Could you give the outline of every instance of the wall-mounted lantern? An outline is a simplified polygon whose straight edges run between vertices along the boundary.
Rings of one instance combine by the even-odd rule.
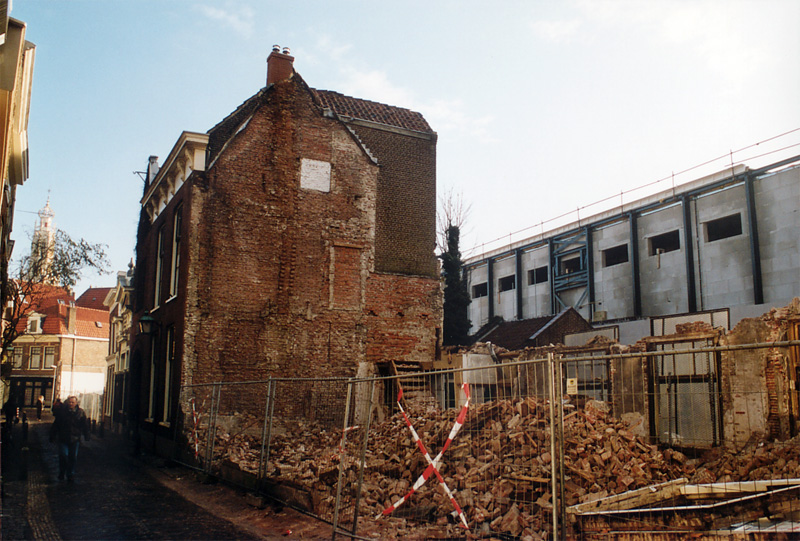
[[[158,323],[151,315],[145,313],[138,321],[139,330],[140,334],[145,334],[150,335],[155,333],[157,329]]]

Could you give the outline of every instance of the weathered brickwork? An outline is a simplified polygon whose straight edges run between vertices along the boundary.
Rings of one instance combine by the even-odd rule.
[[[184,382],[202,382],[260,379],[269,376],[353,376],[360,361],[390,358],[430,359],[434,355],[441,312],[437,279],[375,274],[376,200],[380,198],[379,168],[340,121],[320,115],[302,81],[297,78],[277,84],[262,96],[265,106],[257,108],[245,127],[226,144],[205,175],[205,182],[193,186],[192,236],[189,274],[188,313],[193,315],[187,329],[192,350],[184,353]],[[300,188],[301,159],[331,163],[330,193]],[[403,336],[404,345],[398,348],[388,335]],[[370,314],[375,311],[390,315],[376,318]]]
[[[441,285],[438,280],[424,277],[407,277],[399,275],[376,273],[370,276],[367,292],[366,312],[368,316],[368,326],[370,330],[367,337],[366,360],[373,362],[393,360],[426,361],[433,360],[437,355],[442,305]]]
[[[430,361],[437,355],[442,314],[441,292],[433,250],[435,237],[435,133],[414,131],[429,128],[420,114],[336,94],[336,106],[400,115],[362,123],[336,113],[296,74],[259,91],[208,132],[204,168],[196,168],[176,189],[160,185],[177,168],[183,168],[186,144],[201,144],[205,134],[184,134],[161,170],[149,177],[143,201],[151,205],[142,213],[137,241],[136,320],[147,314],[157,322],[157,332],[136,342],[132,357],[141,370],[140,417],[154,434],[169,437],[170,423],[180,419],[180,391],[187,385],[220,382],[262,381],[270,377],[326,378],[355,376],[361,364],[393,360]],[[322,391],[316,384],[304,388],[303,410],[293,413],[333,423],[337,415],[304,411],[343,400],[341,393]],[[181,223],[179,287],[172,291],[176,223]],[[394,119],[399,123],[394,128],[383,123]],[[156,302],[156,282],[162,293]]]

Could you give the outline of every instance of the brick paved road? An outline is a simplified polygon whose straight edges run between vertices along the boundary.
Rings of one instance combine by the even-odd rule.
[[[94,438],[80,447],[75,485],[57,480],[58,464],[55,445],[47,441],[48,422],[34,423],[30,425],[27,453],[18,435],[14,451],[4,453],[2,538],[6,540],[17,539],[175,539],[258,539],[229,522],[211,514],[160,484],[145,471],[141,462],[130,457],[123,440],[116,437]],[[16,464],[8,464],[5,460],[15,460]]]

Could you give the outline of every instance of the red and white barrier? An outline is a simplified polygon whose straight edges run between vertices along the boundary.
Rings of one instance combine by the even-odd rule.
[[[405,412],[401,403],[403,392],[402,387],[398,384],[399,388],[397,404],[415,443],[429,464],[422,474],[416,481],[408,493],[378,515],[376,519],[390,514],[406,501],[427,481],[430,476],[434,474],[457,512],[465,529],[469,529],[465,516],[463,512],[439,471],[438,466],[443,455],[463,425],[468,411],[470,396],[468,384],[464,382],[462,389],[466,397],[465,402],[453,426],[443,447],[436,457],[432,459]]]
[[[196,460],[199,455],[199,445],[198,430],[200,419],[200,417],[196,410],[195,403],[195,399],[191,398],[190,403],[191,401],[192,410],[193,428],[192,430],[194,442],[194,454]]]

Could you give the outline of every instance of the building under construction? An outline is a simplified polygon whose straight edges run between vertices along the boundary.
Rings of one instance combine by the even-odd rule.
[[[624,343],[632,343],[642,336],[664,334],[673,330],[663,328],[663,317],[680,323],[682,314],[691,314],[694,322],[699,312],[709,324],[730,328],[743,318],[763,313],[765,306],[785,306],[794,296],[800,296],[800,211],[800,155],[755,170],[739,165],[613,209],[469,259],[466,266],[472,300],[469,310],[473,333],[498,315],[506,321],[554,315],[572,306],[597,326],[613,326],[613,337]]]

